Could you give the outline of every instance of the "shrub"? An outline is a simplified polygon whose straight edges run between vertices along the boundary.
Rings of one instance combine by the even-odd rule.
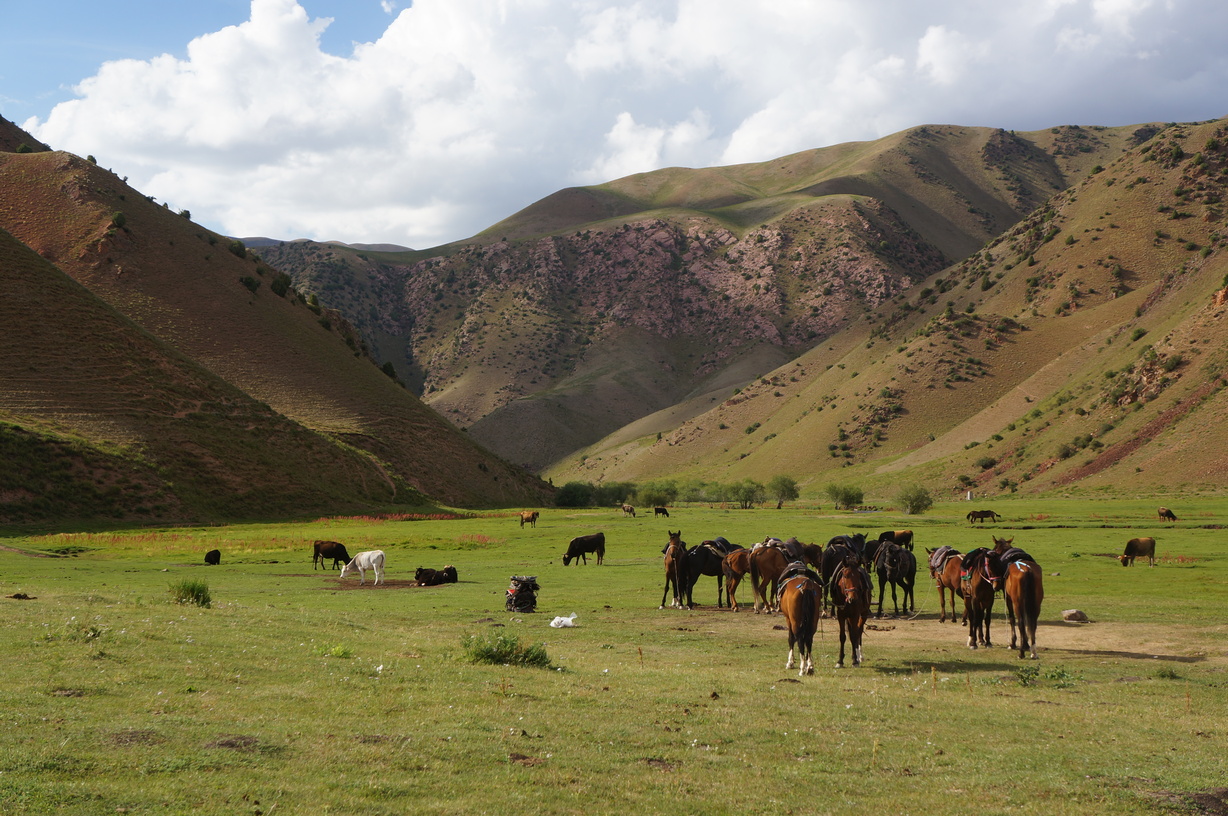
[[[126,222],[126,216],[122,211],[118,211],[113,214],[111,220],[111,226],[118,229],[123,228]]]
[[[849,509],[862,504],[864,500],[864,494],[861,488],[852,486],[830,484],[824,488],[825,495],[834,503],[837,509]]]
[[[227,248],[233,254],[240,258],[245,258],[247,253],[246,247],[241,240],[236,239],[231,241]]]
[[[923,487],[915,484],[903,487],[900,491],[898,501],[906,514],[913,515],[922,513],[934,506],[931,494]]]
[[[493,637],[473,635],[462,639],[462,646],[465,656],[470,662],[504,666],[506,665],[551,668],[550,660],[546,651],[544,644],[522,645],[517,636],[508,634],[499,634]]]
[[[244,276],[239,279],[241,283],[253,293],[254,293],[259,289],[261,282],[257,279],[251,276]]]
[[[211,604],[211,596],[207,583],[201,580],[193,579],[184,579],[171,584],[169,590],[175,602],[182,604],[190,603],[202,607],[209,608]]]
[[[997,460],[995,458],[988,456],[984,456],[977,459],[975,463],[981,470],[987,470],[993,467],[997,464]]]
[[[571,481],[561,487],[555,497],[555,504],[559,507],[585,507],[590,505],[593,493],[593,486],[587,482]]]

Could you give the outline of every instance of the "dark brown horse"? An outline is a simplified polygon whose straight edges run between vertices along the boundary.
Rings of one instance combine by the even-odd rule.
[[[946,620],[946,598],[949,591],[951,606],[951,616],[953,623],[956,616],[956,596],[962,597],[962,590],[960,582],[960,562],[963,554],[953,548],[945,545],[934,550],[925,550],[929,556],[929,568],[940,598],[941,613],[940,624]],[[966,604],[962,623],[967,624],[967,610]]]
[[[1018,648],[1021,660],[1030,651],[1031,657],[1037,660],[1036,645],[1036,630],[1044,593],[1041,567],[1032,560],[1014,559],[1005,562],[1003,566],[1004,574],[1003,587],[1008,619],[1011,629],[1011,649]]]
[[[854,555],[864,566],[865,560],[866,541],[863,533],[838,535],[831,538],[822,553],[820,571],[824,586],[825,603],[834,615],[834,600],[832,593],[834,586],[833,578],[836,571],[843,563],[849,555]]]
[[[899,615],[899,605],[897,601],[897,588],[902,592],[904,612],[915,611],[914,587],[917,565],[913,553],[899,545],[889,542],[880,542],[875,558],[874,569],[878,577],[879,587],[877,617],[881,618],[886,585],[890,585],[895,617]]]
[[[664,555],[665,583],[660,609],[665,608],[665,600],[669,596],[671,584],[673,588],[673,599],[670,607],[691,609],[692,604],[691,600],[687,560],[688,555],[686,545],[681,539],[681,533],[670,531]]]
[[[1002,562],[998,555],[984,548],[977,548],[964,556],[961,562],[961,587],[969,623],[968,647],[975,650],[981,645],[991,648],[990,625],[995,594],[1002,584]]]
[[[981,522],[988,520],[996,523],[1002,516],[991,510],[975,510],[969,512],[966,517],[970,523]]]
[[[798,646],[799,676],[814,674],[812,648],[814,635],[818,628],[821,610],[822,596],[820,583],[805,575],[796,574],[786,578],[780,589],[780,609],[788,626],[789,654],[785,669],[794,668],[794,645]]]
[[[868,577],[856,556],[848,556],[833,575],[831,595],[840,629],[840,650],[836,668],[844,668],[846,638],[850,642],[853,666],[859,666],[862,660],[862,637],[866,621],[869,615],[871,589]]]
[[[750,558],[750,569],[756,612],[764,611],[770,613],[777,610],[779,585],[780,579],[789,563],[799,558],[817,569],[821,569],[822,557],[822,545],[800,543],[792,538],[787,545],[781,541],[781,546],[765,545],[753,548]],[[771,582],[771,595],[766,594],[766,588]]]

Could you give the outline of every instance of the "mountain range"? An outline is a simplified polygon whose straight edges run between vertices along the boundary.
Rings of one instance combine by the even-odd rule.
[[[318,505],[432,500],[455,505],[542,504],[551,490],[527,472],[562,481],[738,480],[791,474],[812,494],[836,482],[858,483],[880,498],[911,482],[945,494],[1113,489],[1138,493],[1219,489],[1228,463],[1213,444],[1225,407],[1223,188],[1228,167],[1228,125],[1218,122],[1107,127],[1062,126],[1030,133],[957,126],[922,126],[874,141],[822,148],[758,164],[702,169],[671,168],[553,194],[470,239],[427,250],[301,241],[236,240],[217,236],[148,199],[87,160],[43,149],[0,155],[0,222],[21,268],[61,274],[137,331],[231,395],[167,399],[162,421],[180,420],[187,406],[224,404],[250,426],[260,410],[321,442],[328,472],[374,468],[319,490]],[[42,383],[45,396],[0,399],[0,417],[23,435],[142,462],[146,506],[174,507],[156,473],[163,460],[151,439],[170,435],[121,427],[151,409],[131,403],[96,416],[97,397]],[[219,476],[248,472],[229,447],[212,452]],[[3,353],[14,378],[32,353],[19,342]],[[200,512],[215,484],[200,484],[186,512]],[[10,127],[0,150],[34,142]],[[272,503],[278,476],[232,479],[263,484]],[[102,344],[91,334],[80,354],[98,354]],[[66,365],[53,356],[30,370]],[[277,512],[251,499],[251,513]]]

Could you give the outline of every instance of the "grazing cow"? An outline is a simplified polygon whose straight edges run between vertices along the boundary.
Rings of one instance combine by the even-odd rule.
[[[1155,539],[1151,537],[1142,537],[1128,540],[1123,555],[1117,557],[1124,566],[1132,566],[1136,557],[1146,557],[1149,561],[1149,566],[1155,566]]]
[[[342,567],[339,578],[343,579],[356,571],[360,576],[360,585],[365,583],[365,574],[367,570],[373,570],[375,574],[374,586],[383,582],[384,576],[385,552],[376,550],[360,552],[348,563]]]
[[[344,545],[338,542],[318,540],[314,542],[313,571],[318,567],[323,569],[326,559],[333,559],[333,568],[337,569],[339,564],[343,565],[351,560]]]
[[[204,563],[207,565],[219,565],[221,556],[220,550],[214,549],[207,552],[204,557]]]
[[[1178,520],[1173,511],[1166,507],[1159,507],[1157,512],[1159,520],[1176,522]]]
[[[456,567],[449,565],[440,570],[428,568],[418,568],[415,573],[415,578],[419,586],[434,586],[446,583],[454,583],[458,581]]]
[[[881,532],[878,540],[880,544],[887,542],[893,543],[910,551],[913,551],[913,530],[894,530]]]
[[[596,533],[577,537],[571,540],[562,561],[566,567],[573,560],[582,560],[583,563],[587,563],[586,553],[595,553],[598,566],[603,563],[605,548],[605,537],[603,532]]]
[[[669,513],[667,508],[662,506],[654,507],[654,517],[659,516],[664,516],[669,518]]]
[[[628,504],[623,504],[621,508],[625,516],[636,517],[635,509],[632,505]]]
[[[536,522],[539,517],[539,511],[522,511],[520,514],[520,527],[523,528],[526,523],[535,528]]]

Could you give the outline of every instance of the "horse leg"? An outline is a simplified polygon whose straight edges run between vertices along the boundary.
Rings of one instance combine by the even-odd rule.
[[[894,617],[899,617],[899,608],[897,600],[897,585],[895,581],[891,581],[891,585],[894,613]],[[881,609],[881,598],[880,600],[880,611]]]
[[[794,666],[794,655],[795,635],[792,627],[789,627],[788,636],[789,648],[788,657],[785,668],[787,670],[791,670]]]
[[[862,661],[862,637],[866,619],[864,615],[859,614],[851,633],[853,661],[854,667],[860,666]]]
[[[980,613],[974,606],[971,610],[968,622],[968,647],[975,651],[978,647],[978,636],[980,624]],[[965,601],[967,609],[968,602],[967,597]]]
[[[664,588],[663,595],[659,609],[665,609],[665,601],[669,594],[670,584],[670,577],[668,573],[666,575]]]
[[[838,659],[836,665],[837,668],[844,668],[844,663],[846,636],[846,622],[845,618],[841,613],[837,612],[836,616],[839,622],[840,636],[839,634],[840,643],[840,647]]]
[[[884,594],[886,579],[880,575],[879,580],[878,606],[876,616],[876,618],[882,618],[882,608],[885,595]]]

